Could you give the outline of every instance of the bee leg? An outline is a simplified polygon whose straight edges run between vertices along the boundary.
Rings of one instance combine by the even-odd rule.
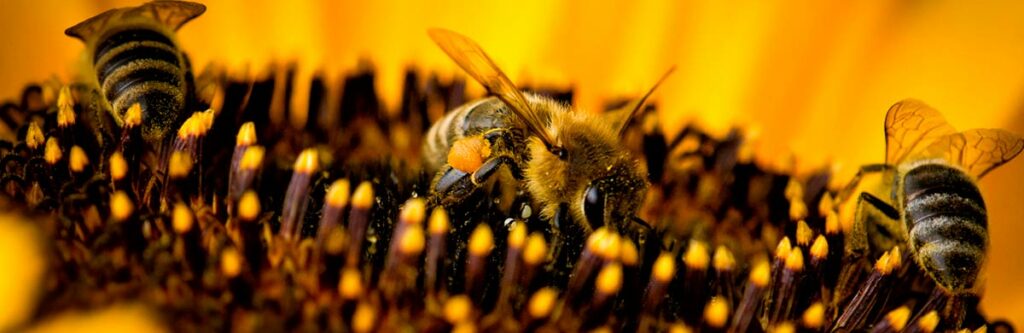
[[[840,216],[845,222],[852,218],[852,231],[847,235],[844,249],[846,254],[852,256],[859,257],[865,255],[868,249],[868,235],[865,226],[865,211],[862,206],[865,201],[864,196],[858,193],[867,193],[865,190],[860,188],[861,180],[867,175],[877,173],[893,173],[894,169],[892,166],[885,164],[869,164],[861,166],[855,175],[837,195],[838,202],[843,203],[839,210]],[[884,201],[873,195],[867,201],[875,206],[886,201]],[[895,209],[887,209],[886,211],[895,211]],[[885,206],[892,207],[891,205],[885,204]]]
[[[435,178],[433,185],[433,192],[444,206],[467,197],[476,187],[471,180],[471,174],[464,172],[449,165],[444,165]]]
[[[572,221],[572,217],[569,211],[569,207],[567,203],[561,203],[550,220],[551,229],[552,258],[555,258],[551,262],[552,267],[573,267],[583,249],[585,241],[585,233],[573,228],[580,228]],[[558,272],[555,277],[559,281],[569,278],[567,275],[573,270],[556,269],[552,272]]]
[[[866,175],[881,172],[889,172],[894,170],[893,166],[886,164],[869,164],[861,166],[855,175],[839,193],[838,199],[845,200],[853,195],[862,178]]]
[[[653,230],[653,227],[649,226],[651,225],[639,217],[635,216],[634,216],[630,218],[633,222],[644,229]]]
[[[861,192],[860,200],[869,204],[873,207],[877,209],[887,217],[894,220],[898,220],[900,217],[898,210],[888,203],[874,195],[870,193],[866,192]]]
[[[882,252],[890,250],[894,247],[903,243],[905,232],[900,223],[900,215],[898,210],[888,203],[872,194],[862,191],[858,199],[857,221],[862,221],[863,234],[867,242],[868,248],[873,257]]]
[[[502,155],[490,159],[482,164],[476,171],[472,173],[472,179],[473,183],[478,185],[483,183],[490,179],[501,166],[508,166],[512,174],[515,179],[522,179],[523,177],[521,171],[510,156]]]
[[[435,184],[434,188],[436,192],[443,193],[460,189],[465,186],[465,182],[470,182],[475,187],[488,181],[502,165],[507,165],[515,178],[519,179],[523,178],[521,172],[514,162],[512,158],[508,156],[498,156],[487,161],[476,171],[470,174],[447,165],[443,167],[441,175]]]
[[[881,252],[886,251],[899,244],[903,234],[899,220],[899,211],[887,202],[871,193],[861,191],[857,196],[854,208],[852,230],[845,234],[844,253],[845,260],[858,263],[854,265],[845,265],[840,272],[836,286],[836,295],[848,295],[833,298],[833,306],[845,303],[851,292],[856,290],[862,274],[862,264],[870,266],[870,259],[879,257]],[[844,191],[851,192],[855,191],[861,176],[866,173],[883,171],[892,167],[881,165],[877,168],[869,165],[864,167],[854,178]]]
[[[568,203],[563,203],[559,205],[559,206],[551,220],[551,224],[554,228],[554,230],[560,233],[564,231],[563,229],[568,227],[571,223],[571,216],[568,210]]]
[[[439,173],[440,175],[435,182],[433,187],[435,192],[440,196],[441,203],[446,205],[457,201],[466,197],[496,174],[496,171],[500,170],[502,166],[507,166],[511,172],[513,177],[517,179],[522,179],[522,175],[521,171],[510,156],[502,155],[490,159],[482,164],[475,172],[471,173],[464,172],[449,165],[445,165]]]
[[[663,250],[667,249],[658,236],[658,232],[645,221],[637,216],[634,216],[629,218],[632,222],[626,228],[627,233],[637,244],[641,251],[645,251],[648,249]],[[647,247],[649,243],[653,247]]]

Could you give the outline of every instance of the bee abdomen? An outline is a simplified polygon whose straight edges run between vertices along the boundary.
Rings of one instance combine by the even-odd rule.
[[[464,106],[450,112],[432,125],[428,131],[423,144],[423,149],[424,159],[429,169],[436,172],[446,161],[447,152],[453,142],[460,137],[462,133],[456,130],[461,126],[457,125],[464,116],[468,108]]]
[[[985,255],[988,239],[985,207],[979,199],[962,196],[955,192],[934,191],[916,196],[908,200],[906,208],[906,220],[908,224],[910,239],[917,251],[917,255],[924,269],[932,274],[939,284],[953,291],[959,291],[971,288],[981,268]]]
[[[930,242],[943,239],[958,238],[974,244],[982,242],[987,238],[986,225],[986,215],[984,207],[973,200],[951,193],[932,193],[908,201],[906,212],[912,238],[921,242]]]
[[[97,77],[103,92],[116,114],[121,115],[134,103],[143,105],[145,127],[163,128],[170,124],[185,106],[185,81],[180,52],[169,37],[158,31],[147,29],[130,29],[115,33],[98,43],[94,59]]]
[[[108,100],[115,101],[120,97],[130,93],[132,89],[136,89],[148,85],[164,90],[177,89],[181,84],[181,78],[179,73],[173,72],[176,68],[164,62],[154,62],[136,61],[125,66],[124,70],[119,71],[114,75],[105,80],[102,87]],[[173,94],[174,91],[167,91]]]
[[[917,257],[924,270],[932,276],[937,284],[955,293],[969,290],[973,287],[981,268],[985,254],[984,249],[953,240],[947,240],[938,242],[929,243],[918,249]]]

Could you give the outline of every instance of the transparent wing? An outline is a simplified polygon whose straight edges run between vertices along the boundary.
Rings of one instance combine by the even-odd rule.
[[[440,48],[471,76],[485,87],[488,91],[503,101],[526,125],[531,132],[538,137],[549,147],[554,147],[554,141],[545,129],[544,123],[532,108],[521,92],[482,49],[479,45],[467,37],[449,30],[435,28],[427,31],[429,35]]]
[[[163,0],[150,2],[137,7],[112,9],[84,21],[65,30],[66,35],[86,41],[99,33],[112,21],[139,16],[151,18],[166,25],[173,30],[177,30],[184,24],[205,12],[206,7],[201,4],[192,2]]]
[[[956,132],[954,128],[948,124],[939,112],[918,100],[909,99],[894,104],[887,113],[885,123],[886,145],[886,163],[892,165],[896,165],[923,149],[936,139]]]
[[[173,30],[176,30],[184,24],[205,12],[206,8],[204,5],[198,3],[183,1],[152,1],[137,8],[142,12],[138,14],[149,16],[156,20],[165,24]]]
[[[66,29],[64,33],[68,36],[74,37],[86,42],[93,36],[98,34],[107,24],[120,10],[121,9],[111,9],[86,20]]]
[[[967,173],[977,178],[981,178],[995,168],[1011,160],[1024,150],[1024,139],[1013,133],[999,129],[974,129],[959,133],[950,134],[939,138],[911,158],[943,158],[964,168]]]

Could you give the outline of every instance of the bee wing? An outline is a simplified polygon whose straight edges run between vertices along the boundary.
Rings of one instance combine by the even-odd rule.
[[[890,165],[895,165],[907,159],[908,156],[915,155],[936,139],[957,132],[954,128],[950,125],[938,111],[918,100],[908,99],[894,104],[887,113],[885,123],[886,145],[886,162]]]
[[[609,114],[609,117],[613,126],[617,126],[617,132],[621,137],[625,130],[634,116],[645,106],[647,100],[669,75],[673,73],[675,69],[675,65],[667,70],[645,94],[642,98],[627,105],[620,110],[616,110]]]
[[[85,42],[94,35],[101,31],[116,14],[122,11],[122,9],[111,9],[88,19],[66,29],[64,33],[68,36],[77,38]]]
[[[981,178],[995,168],[1011,160],[1024,150],[1024,139],[1013,133],[1000,129],[973,129],[959,133],[950,134],[937,139],[913,158],[943,158],[949,162],[954,163],[964,168],[967,173],[977,178]]]
[[[172,1],[166,0],[149,2],[138,7],[112,9],[84,21],[65,30],[66,35],[86,41],[104,29],[109,22],[128,17],[148,17],[164,24],[172,30],[176,30],[189,21],[204,13],[206,9],[205,5],[197,3],[184,1]]]
[[[147,3],[137,8],[141,12],[138,14],[148,16],[166,25],[173,30],[176,30],[184,24],[205,12],[206,8],[203,4],[185,1],[155,1]]]
[[[544,123],[532,108],[522,93],[498,67],[479,45],[467,37],[449,30],[433,28],[428,30],[428,34],[440,48],[471,76],[485,87],[490,93],[495,95],[505,103],[527,126],[530,131],[537,136],[549,147],[554,147],[554,141],[545,129]]]

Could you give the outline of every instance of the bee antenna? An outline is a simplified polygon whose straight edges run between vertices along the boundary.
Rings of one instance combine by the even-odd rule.
[[[638,112],[643,109],[648,99],[659,86],[675,71],[676,67],[672,66],[665,72],[647,92],[640,100],[638,100],[633,108],[622,121],[617,132],[620,136],[624,133],[625,129]]]

